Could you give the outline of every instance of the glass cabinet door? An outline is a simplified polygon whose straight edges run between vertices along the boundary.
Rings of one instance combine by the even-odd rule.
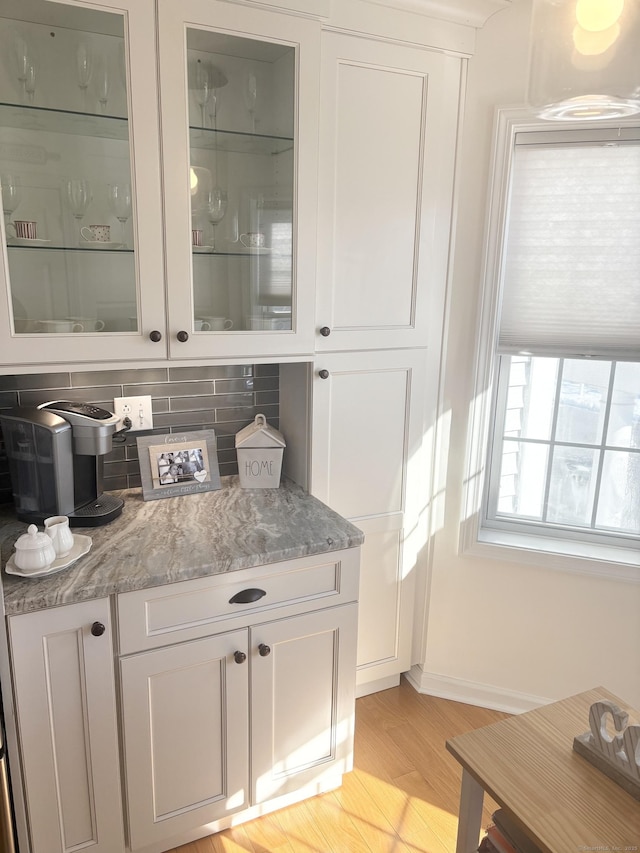
[[[153,287],[162,287],[162,263],[153,260],[162,236],[160,217],[154,213],[153,192],[158,196],[159,166],[157,124],[145,141],[143,129],[150,116],[138,115],[136,127],[141,171],[134,175],[132,75],[144,86],[148,97],[155,99],[154,22],[153,0],[123,0],[113,12],[86,7],[81,3],[47,0],[5,0],[0,15],[0,175],[3,207],[4,267],[11,316],[0,320],[7,332],[2,349],[3,363],[119,357],[123,347],[114,348],[114,334],[123,338],[126,356],[145,350],[147,357],[158,356],[143,329],[141,278],[145,272]],[[151,307],[144,320],[164,330],[164,316]],[[145,187],[145,211],[142,216],[137,196]],[[152,307],[154,300],[150,292],[146,299]]]
[[[304,85],[309,85],[311,103],[317,96],[318,66],[312,67],[319,33],[315,24],[292,17],[197,0],[178,4],[160,1],[160,58],[166,188],[171,354],[250,354],[300,351],[313,338],[306,307],[313,302],[313,276],[305,278],[303,257],[313,260],[313,245],[307,255],[302,248],[313,229],[306,205],[315,205],[314,191],[302,200],[300,174],[315,165],[314,125],[317,119],[310,109],[303,126],[299,97]],[[186,279],[191,283],[189,294],[173,285]],[[181,54],[174,47],[179,37],[183,46]],[[179,113],[173,107],[173,99],[182,106]]]

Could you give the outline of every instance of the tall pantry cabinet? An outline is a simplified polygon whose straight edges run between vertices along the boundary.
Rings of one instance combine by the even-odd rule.
[[[397,684],[401,672],[410,669],[416,583],[424,580],[437,391],[451,226],[453,187],[463,59],[445,53],[358,36],[324,31],[322,45],[317,288],[317,336],[314,378],[312,485],[315,494],[363,529],[358,650],[358,689],[360,694]]]

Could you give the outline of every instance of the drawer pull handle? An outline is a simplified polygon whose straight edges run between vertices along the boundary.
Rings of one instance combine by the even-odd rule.
[[[240,604],[256,602],[266,595],[266,591],[256,588],[248,588],[250,589],[243,590],[235,594],[229,601],[230,604]]]
[[[245,662],[247,655],[243,652],[238,650],[234,652],[234,659],[237,664],[241,664]]]
[[[258,647],[259,655],[263,657],[267,656],[271,653],[271,649],[268,645],[261,643]]]
[[[100,622],[97,621],[92,624],[90,631],[93,636],[98,637],[104,634],[106,629],[104,625]]]

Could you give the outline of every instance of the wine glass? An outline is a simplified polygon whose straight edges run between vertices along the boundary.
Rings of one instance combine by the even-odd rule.
[[[96,86],[99,104],[103,115],[107,110],[107,106],[111,83],[108,61],[106,56],[102,55],[98,59],[96,70]]]
[[[82,107],[83,111],[87,112],[87,92],[89,84],[91,80],[93,68],[93,58],[91,50],[87,43],[81,42],[78,46],[76,53],[76,72],[78,85],[81,91],[82,97]]]
[[[21,181],[19,176],[7,174],[3,174],[0,178],[3,212],[5,220],[5,229],[8,224],[11,216],[20,204],[22,196],[21,187]]]
[[[228,79],[225,73],[218,67],[214,65],[210,65],[210,73],[211,95],[209,102],[208,111],[211,126],[215,131],[217,128],[217,117],[219,104],[218,97],[219,99],[218,90],[227,85]]]
[[[16,35],[14,42],[14,52],[16,64],[16,75],[18,80],[21,84],[22,92],[22,102],[26,103],[28,94],[30,102],[34,99],[32,97],[35,90],[35,69],[33,49],[27,40],[21,35]]]
[[[132,198],[130,185],[126,183],[109,185],[109,202],[111,210],[120,223],[122,230],[122,243],[126,248],[125,231],[125,225],[131,215],[132,209]]]
[[[216,242],[215,231],[216,227],[225,215],[227,208],[227,192],[218,187],[215,187],[206,194],[205,207],[207,218],[212,227],[212,247],[215,251]]]
[[[249,72],[245,75],[243,91],[244,102],[249,114],[251,122],[251,129],[252,133],[255,133],[255,109],[257,101],[257,80],[255,74]]]
[[[26,77],[23,84],[26,93],[30,104],[34,104],[34,100],[36,85],[36,67],[34,62],[30,60],[28,63],[26,71]]]
[[[80,246],[80,224],[88,209],[93,197],[91,186],[88,180],[81,178],[73,178],[67,180],[65,189],[69,208],[77,224],[78,232],[78,243]]]
[[[205,114],[205,108],[211,95],[211,82],[208,67],[198,59],[195,65],[195,76],[194,80],[195,86],[195,97],[201,111],[201,127],[206,127]]]

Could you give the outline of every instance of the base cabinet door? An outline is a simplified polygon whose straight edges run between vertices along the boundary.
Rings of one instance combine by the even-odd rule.
[[[32,853],[61,853],[75,849],[96,853],[120,853],[124,850],[115,693],[109,602],[103,599],[8,618],[16,704]]]
[[[169,839],[248,807],[248,687],[247,630],[239,630],[191,642],[139,654],[121,660],[124,744],[131,850]]]
[[[352,604],[251,627],[251,733],[252,803],[257,804],[314,784],[319,791],[352,767],[352,753],[355,686],[352,674],[355,668],[357,604]]]

